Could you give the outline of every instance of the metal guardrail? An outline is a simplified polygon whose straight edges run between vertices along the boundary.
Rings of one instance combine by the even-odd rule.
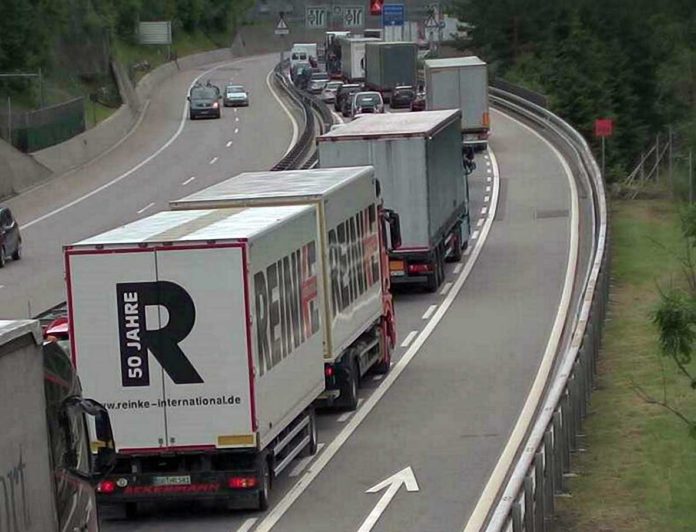
[[[595,375],[601,335],[608,302],[610,271],[607,201],[603,176],[586,140],[570,125],[552,112],[537,104],[515,94],[491,87],[491,99],[494,104],[523,117],[552,132],[568,145],[578,165],[587,176],[590,185],[594,207],[594,233],[591,266],[585,279],[577,309],[566,324],[572,335],[567,349],[557,354],[555,371],[547,384],[544,395],[506,478],[488,512],[482,530],[489,532],[542,532],[548,529],[548,521],[554,510],[554,497],[567,491],[566,478],[570,471],[571,452],[579,450],[578,434],[586,415]]]

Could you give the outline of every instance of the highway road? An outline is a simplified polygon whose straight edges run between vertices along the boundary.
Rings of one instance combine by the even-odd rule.
[[[168,201],[207,186],[239,172],[268,169],[284,155],[294,135],[291,121],[268,87],[268,75],[277,62],[277,54],[252,58],[246,58],[179,73],[164,84],[154,94],[140,124],[124,142],[100,159],[69,175],[63,176],[7,202],[22,227],[24,257],[17,263],[10,261],[0,274],[0,319],[31,317],[65,300],[62,257],[62,246],[166,208]],[[222,119],[188,120],[185,97],[191,83],[199,76],[202,82],[208,79],[220,85],[230,80],[249,88],[251,105],[247,108],[224,108]]]
[[[269,513],[235,512],[193,504],[145,507],[138,521],[126,521],[117,510],[102,511],[103,529],[138,531],[318,531],[381,531],[448,532],[462,529],[503,449],[546,350],[564,288],[569,265],[573,196],[568,175],[557,154],[519,123],[499,114],[494,114],[492,152],[477,156],[478,169],[470,179],[473,241],[463,263],[448,265],[446,282],[439,293],[399,293],[396,298],[399,344],[391,374],[383,378],[371,377],[363,383],[361,407],[354,413],[323,414],[319,421],[321,450],[314,458],[298,463],[276,481]],[[243,171],[267,169],[283,156],[294,134],[290,119],[267,88],[267,76],[277,56],[245,59],[179,74],[155,93],[142,123],[120,146],[93,164],[9,202],[23,226],[25,257],[20,263],[9,263],[0,280],[1,318],[30,316],[65,299],[60,246],[165,208],[169,201]],[[199,74],[221,84],[230,78],[251,88],[251,107],[237,110],[225,109],[223,119],[191,122],[183,116],[186,89]],[[366,494],[367,490],[408,466],[416,479],[398,489]],[[384,493],[394,496],[388,505]]]

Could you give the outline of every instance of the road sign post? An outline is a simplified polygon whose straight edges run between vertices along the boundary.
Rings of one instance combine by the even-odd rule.
[[[289,34],[289,27],[284,19],[284,15],[282,12],[279,14],[279,18],[274,31],[275,35],[285,35]]]
[[[606,138],[612,136],[614,132],[614,121],[611,119],[597,119],[595,122],[595,137],[601,138],[602,146],[602,177],[605,177],[605,172]]]

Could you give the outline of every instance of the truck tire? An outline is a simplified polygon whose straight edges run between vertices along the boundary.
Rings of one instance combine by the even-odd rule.
[[[21,240],[20,240],[15,251],[12,255],[12,259],[15,261],[21,260],[22,256],[22,245]]]
[[[346,382],[341,391],[341,395],[339,399],[339,403],[342,409],[349,411],[354,411],[357,407],[358,400],[359,378],[360,380],[359,370],[357,366],[357,360],[352,360],[350,371],[350,376],[347,383]]]
[[[310,440],[309,442],[302,451],[299,456],[304,457],[312,456],[317,453],[318,447],[318,436],[316,419],[316,415],[314,409],[312,409],[309,414],[310,421],[309,422],[309,432]]]
[[[373,367],[373,372],[376,374],[383,375],[388,373],[390,369],[391,365],[392,351],[392,347],[385,333],[382,331],[380,334],[380,348],[384,347],[387,354],[385,358],[376,363]]]
[[[6,262],[6,258],[5,251],[4,247],[0,246],[0,268],[2,268],[5,266]]]
[[[258,494],[258,500],[257,509],[260,511],[266,511],[269,506],[271,482],[269,463],[264,457],[260,462],[261,472],[260,470],[261,484]]]
[[[463,256],[462,237],[462,227],[460,222],[454,227],[453,233],[452,254],[448,258],[448,262],[460,262]]]
[[[439,245],[435,255],[434,266],[434,271],[432,275],[428,278],[427,285],[427,290],[432,293],[436,292],[440,286],[444,278],[444,265],[443,256],[441,252]]]

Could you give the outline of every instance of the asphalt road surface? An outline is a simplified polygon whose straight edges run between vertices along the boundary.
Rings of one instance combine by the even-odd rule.
[[[265,530],[317,532],[359,530],[375,507],[373,531],[449,532],[461,529],[477,500],[517,418],[543,354],[557,310],[568,265],[571,199],[568,180],[556,155],[544,143],[516,123],[496,113],[491,144],[495,158],[487,153],[477,156],[478,169],[470,179],[473,240],[464,261],[447,266],[447,280],[438,294],[402,292],[395,296],[399,342],[391,375],[383,378],[369,376],[361,390],[362,404],[356,413],[322,414],[319,419],[320,453],[287,469],[274,485],[270,512],[234,512],[198,504],[146,506],[138,520],[128,522],[117,510],[105,509],[101,514],[104,530],[155,531],[234,531]],[[141,125],[117,148],[97,162],[9,202],[23,226],[25,259],[8,265],[0,278],[1,318],[16,318],[35,314],[65,299],[61,246],[165,208],[169,201],[243,171],[267,169],[284,155],[294,132],[287,115],[268,90],[266,79],[277,57],[247,58],[178,74],[156,92]],[[199,75],[221,84],[230,79],[250,88],[251,107],[223,110],[223,120],[188,121],[183,115],[187,86]],[[366,494],[370,487],[411,466],[419,491],[408,492],[402,485],[389,504],[377,505],[389,490]]]

